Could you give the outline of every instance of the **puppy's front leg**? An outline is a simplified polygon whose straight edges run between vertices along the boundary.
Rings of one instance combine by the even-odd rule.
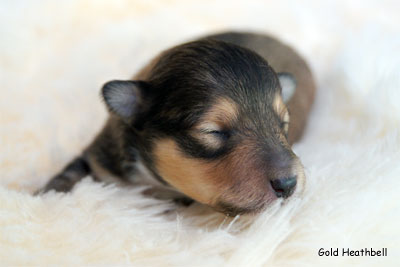
[[[36,192],[35,195],[45,193],[51,190],[54,190],[58,192],[67,192],[71,190],[76,183],[89,174],[91,171],[90,167],[85,158],[81,156],[81,157],[76,158],[65,167],[62,172],[58,174],[54,177],[47,183],[45,187]]]

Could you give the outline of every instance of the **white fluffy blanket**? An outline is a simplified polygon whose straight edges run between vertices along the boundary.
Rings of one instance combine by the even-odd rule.
[[[0,265],[70,265],[199,266],[333,266],[357,264],[364,266],[398,266],[400,260],[400,21],[398,1],[193,1],[92,1],[88,0],[54,1],[3,1],[0,8],[0,85]],[[145,198],[140,194],[141,188],[119,188],[95,183],[89,178],[81,182],[71,194],[49,194],[35,198],[30,194],[42,185],[88,143],[103,125],[106,113],[98,94],[101,84],[114,78],[125,79],[129,77],[162,49],[199,35],[225,29],[250,29],[274,34],[298,49],[309,61],[318,82],[318,94],[306,136],[294,148],[306,167],[307,187],[304,196],[281,207],[277,204],[256,218],[240,217],[233,220],[197,204],[187,208],[179,208],[168,202]],[[379,249],[388,248],[388,257],[336,257],[318,256],[319,248]]]

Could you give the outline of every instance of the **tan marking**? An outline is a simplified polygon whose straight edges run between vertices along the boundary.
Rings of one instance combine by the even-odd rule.
[[[290,118],[288,110],[282,99],[281,95],[278,92],[275,96],[273,103],[273,106],[274,110],[283,122],[285,122],[284,129],[283,129],[286,134],[288,134],[289,130],[289,122]],[[281,138],[281,139],[286,141],[287,138],[282,133]]]
[[[286,110],[285,114],[284,112],[283,121],[285,122],[289,122],[290,119],[288,111]]]
[[[284,130],[285,134],[288,134],[289,129],[289,125],[290,119],[288,111],[286,109],[286,111],[283,116],[282,120],[284,123]]]
[[[176,143],[170,139],[165,139],[156,143],[154,151],[155,159],[155,165],[160,175],[170,184],[187,195],[200,202],[205,204],[212,205],[220,194],[216,181],[218,180],[214,172],[213,175],[213,164],[207,163],[197,159],[193,159],[189,158],[181,152]]]
[[[274,98],[273,103],[273,107],[277,114],[282,116],[286,109],[287,110],[282,98],[280,94],[278,93],[277,93]]]
[[[220,98],[216,100],[216,101],[213,105],[213,107],[208,111],[206,113],[202,119],[201,121],[204,122],[213,122],[217,124],[222,128],[231,126],[232,123],[238,114],[238,108],[236,104],[236,103],[229,99],[225,98]]]

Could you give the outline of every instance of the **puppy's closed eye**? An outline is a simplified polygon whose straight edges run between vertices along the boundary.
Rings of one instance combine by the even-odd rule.
[[[191,131],[191,135],[202,144],[208,148],[214,149],[218,149],[221,148],[226,140],[229,139],[230,135],[229,131],[222,129],[218,124],[211,122],[206,122],[198,125],[194,127],[195,128]]]
[[[224,141],[228,139],[229,139],[230,135],[231,135],[229,131],[227,130],[212,130],[205,133],[210,134],[211,134],[215,136],[224,140]]]

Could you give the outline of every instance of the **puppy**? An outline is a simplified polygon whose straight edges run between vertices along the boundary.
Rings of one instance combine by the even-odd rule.
[[[287,198],[294,193],[300,194],[304,188],[305,176],[301,162],[291,149],[291,145],[301,138],[314,97],[315,86],[311,72],[304,60],[291,48],[268,36],[250,33],[229,32],[210,36],[174,47],[163,52],[131,80],[123,81],[110,81],[103,86],[101,93],[110,115],[104,127],[92,143],[45,186],[40,193],[52,190],[67,192],[81,179],[90,174],[97,180],[106,181],[112,180],[130,182],[143,175],[160,185],[173,189],[194,200],[210,206],[216,210],[232,216],[244,213],[256,213],[278,198]]]

